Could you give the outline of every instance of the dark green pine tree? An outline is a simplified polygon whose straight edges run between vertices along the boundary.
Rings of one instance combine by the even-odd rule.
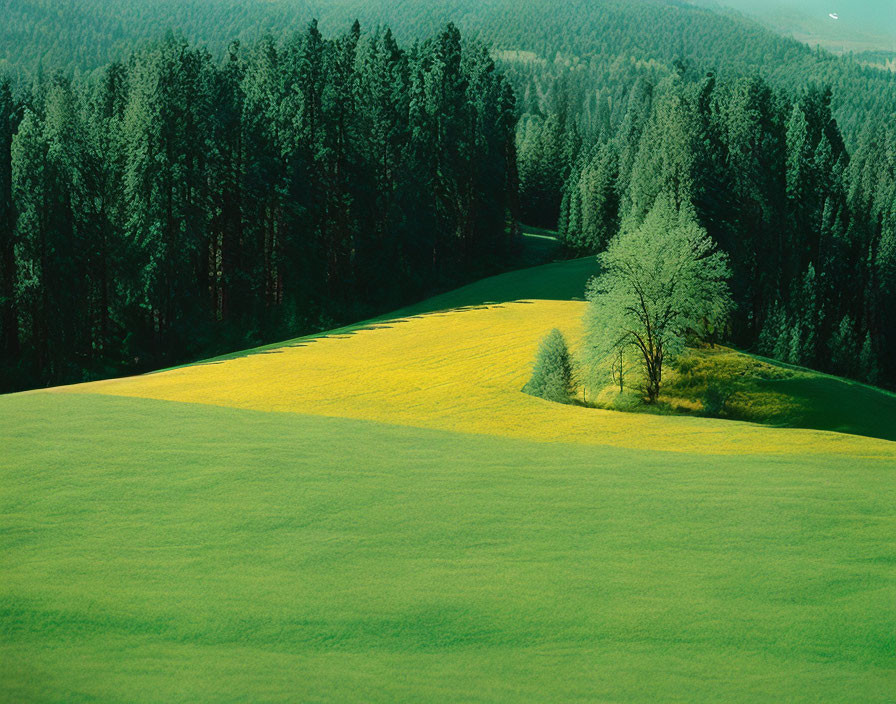
[[[896,381],[896,354],[891,353],[896,347],[896,265],[896,187],[891,180],[889,187],[881,189],[889,194],[884,196],[890,204],[888,209],[882,214],[880,236],[875,248],[876,252],[873,263],[872,288],[867,296],[869,315],[875,325],[873,329],[880,362],[872,368],[867,357],[864,369],[867,373],[874,372],[874,378],[868,377],[870,383],[877,383],[882,376],[891,383]],[[869,341],[869,350],[875,349]]]
[[[0,388],[11,386],[13,379],[5,378],[7,373],[12,374],[19,357],[19,328],[16,306],[16,267],[15,254],[17,217],[13,196],[12,145],[21,118],[22,108],[15,97],[9,80],[3,77],[0,81],[0,366],[4,371],[0,373]]]
[[[790,216],[790,237],[786,248],[790,253],[789,260],[784,268],[785,279],[790,279],[803,268],[808,259],[807,245],[809,240],[806,236],[808,226],[805,212],[811,189],[811,172],[812,148],[809,131],[809,125],[801,105],[794,105],[786,126],[786,191]]]
[[[660,93],[653,105],[653,111],[642,136],[632,168],[628,192],[622,207],[622,219],[636,225],[640,223],[662,194],[671,201],[676,207],[693,203],[695,196],[695,174],[698,169],[697,157],[699,153],[696,139],[699,134],[699,123],[693,100],[675,79],[669,79],[660,88]]]
[[[276,312],[284,300],[285,283],[290,283],[291,296],[303,289],[309,262],[299,254],[305,241],[303,221],[309,201],[304,190],[306,157],[300,150],[295,121],[301,110],[301,99],[294,85],[297,68],[295,40],[281,50],[269,36],[256,43],[249,54],[240,88],[243,103],[240,138],[246,158],[240,258],[240,275],[247,298],[241,304],[260,334],[264,335],[275,326]],[[287,252],[291,255],[291,266],[287,265]]]
[[[606,143],[598,146],[590,160],[586,163],[578,184],[577,204],[579,225],[578,247],[579,251],[593,253],[602,251],[619,229],[619,215],[620,201],[617,189],[618,171],[618,157],[613,143]]]
[[[880,380],[880,367],[870,332],[867,333],[859,354],[858,365],[860,378],[867,383],[874,385],[878,384]]]
[[[367,38],[359,47],[359,76],[356,99],[356,137],[361,165],[356,189],[360,220],[367,224],[357,234],[357,245],[354,254],[357,294],[370,301],[382,296],[385,300],[397,300],[401,297],[402,280],[415,279],[418,271],[409,263],[414,257],[414,240],[411,227],[401,215],[416,204],[406,197],[407,187],[400,173],[409,166],[409,90],[410,80],[407,56],[398,46],[390,29]],[[404,275],[398,278],[391,273],[391,268],[398,266]]]
[[[360,24],[356,21],[350,31],[329,44],[327,74],[321,108],[324,121],[324,156],[319,160],[320,178],[325,187],[323,205],[328,222],[325,230],[327,238],[322,245],[327,252],[326,277],[329,302],[345,307],[354,299],[354,255],[360,230],[354,187],[361,171],[357,146],[358,136],[355,121],[357,111],[358,77],[356,70],[357,51],[361,33]]]
[[[93,250],[92,233],[82,208],[92,195],[84,191],[83,169],[85,164],[82,124],[71,88],[65,80],[55,80],[42,88],[41,113],[27,111],[12,144],[15,207],[18,212],[17,281],[17,301],[23,329],[29,332],[26,340],[36,376],[44,381],[57,383],[68,377],[73,369],[84,368],[91,358],[90,319],[88,265]]]
[[[523,131],[518,149],[519,155],[521,215],[525,222],[537,226],[552,229],[556,228],[559,220],[564,185],[572,166],[569,160],[575,158],[577,139],[566,134],[563,117],[557,113],[551,113],[545,118],[531,118]]]
[[[733,268],[732,290],[737,306],[733,319],[735,340],[749,345],[765,327],[765,314],[775,302],[789,295],[789,281],[782,285],[780,264],[787,248],[782,242],[781,222],[785,218],[783,117],[779,108],[779,99],[761,79],[753,78],[715,87],[709,107],[702,107],[704,167],[698,173],[698,207],[704,220],[712,225],[713,233],[722,248],[730,254]]]
[[[209,224],[207,265],[209,302],[213,319],[218,322],[241,321],[244,325],[254,312],[252,303],[251,259],[244,255],[244,215],[247,160],[252,157],[247,155],[243,129],[245,98],[242,89],[246,67],[238,42],[230,46],[223,68],[210,73],[208,83],[211,93],[209,104],[212,109],[210,116],[211,147],[207,166],[212,186],[209,196],[211,213]]]
[[[294,220],[282,240],[285,264],[283,274],[286,280],[287,299],[308,299],[317,291],[330,291],[328,283],[330,269],[327,246],[331,241],[330,224],[327,213],[328,187],[325,177],[328,156],[327,133],[328,126],[323,104],[327,80],[329,44],[322,36],[317,21],[313,19],[302,36],[292,41],[286,57],[289,72],[287,89],[295,92],[298,103],[293,114],[295,122],[293,127],[296,153],[289,161],[290,200],[304,208],[304,223]]]
[[[123,237],[127,219],[127,206],[124,195],[125,161],[121,135],[127,98],[127,71],[124,65],[113,62],[83,100],[83,129],[78,168],[79,198],[76,208],[86,260],[86,296],[83,302],[92,367],[98,371],[120,363],[128,354],[122,348],[122,331],[128,329],[132,320],[133,309],[129,307],[135,296],[136,284],[132,251]]]
[[[451,275],[457,264],[457,260],[465,254],[463,250],[469,234],[469,225],[464,207],[469,201],[471,182],[470,175],[472,161],[475,157],[474,135],[470,131],[473,113],[467,99],[468,78],[463,69],[464,53],[460,33],[455,25],[449,24],[424,50],[420,68],[424,71],[423,88],[428,128],[424,137],[431,138],[430,152],[433,157],[430,182],[438,205],[437,212],[439,223],[435,234],[433,261],[437,276],[441,273]]]
[[[468,155],[464,191],[464,269],[501,266],[513,243],[516,230],[516,200],[506,196],[516,186],[515,159],[515,103],[512,92],[499,74],[487,48],[481,45],[472,45],[467,48],[463,69],[468,75],[468,97],[470,133],[474,138]]]
[[[855,336],[855,328],[853,320],[847,315],[843,317],[835,330],[828,343],[831,369],[836,373],[843,376],[854,376],[859,368],[859,357],[860,349]]]
[[[128,236],[138,249],[141,302],[145,317],[143,346],[154,360],[171,359],[176,350],[190,349],[191,341],[203,338],[212,318],[207,303],[211,276],[208,264],[211,201],[207,174],[213,139],[210,122],[211,68],[208,53],[191,48],[183,41],[170,36],[166,40],[139,53],[132,64],[130,92],[122,132],[126,157],[125,197],[128,203]]]
[[[651,115],[655,89],[653,84],[643,78],[639,78],[631,88],[628,94],[625,112],[620,126],[615,138],[618,143],[618,150],[620,157],[619,192],[626,195],[630,189],[633,168],[639,151],[642,136]]]
[[[812,366],[817,364],[819,348],[819,333],[824,317],[823,302],[819,298],[819,282],[815,267],[811,263],[795,290],[792,300],[794,311],[794,319],[790,332],[790,344],[787,361],[792,364]]]

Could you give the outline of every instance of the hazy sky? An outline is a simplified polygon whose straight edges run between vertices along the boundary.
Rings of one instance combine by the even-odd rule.
[[[818,28],[826,30],[825,35],[843,32],[845,36],[852,32],[859,31],[879,35],[884,35],[896,42],[896,0],[715,0],[720,4],[733,7],[747,14],[757,14],[772,18],[784,16],[804,16],[806,20],[813,20],[819,23]],[[829,18],[829,13],[836,13],[840,19],[834,20]]]

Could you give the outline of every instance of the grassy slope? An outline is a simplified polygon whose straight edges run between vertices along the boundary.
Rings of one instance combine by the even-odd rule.
[[[894,604],[893,475],[891,463],[828,457],[714,457],[496,439],[344,420],[92,395],[35,394],[1,398],[0,556],[0,700],[10,702],[391,701],[892,701]]]
[[[722,378],[731,371],[742,374],[755,358],[784,372],[771,379],[754,378],[745,388],[759,404],[731,415],[736,419],[770,424],[780,427],[805,428],[842,432],[896,441],[896,395],[855,382],[803,369],[792,368],[774,361],[735,353],[733,369],[730,358],[708,370],[710,377]],[[567,300],[581,299],[587,280],[597,272],[592,256],[510,272],[488,278],[373,319],[318,335],[313,335],[220,356],[208,361],[218,362],[276,350],[329,336],[343,335],[363,331],[390,321],[454,308],[473,307],[524,299]],[[527,234],[527,251],[534,257],[549,255],[553,244],[539,241],[544,234],[530,229]],[[684,401],[686,405],[699,407],[699,389],[672,389],[674,401]]]
[[[896,395],[856,382],[820,374],[809,374],[798,378],[769,382],[769,386],[776,392],[793,400],[798,408],[788,422],[793,427],[807,427],[881,438],[896,442]]]
[[[516,437],[476,435],[350,419],[100,395],[83,386],[78,393],[37,392],[0,398],[0,702],[405,701],[888,701],[896,672],[892,656],[896,603],[893,443],[692,418],[643,417],[564,407],[519,396]],[[499,377],[495,388],[516,385],[533,350],[514,347],[512,333],[534,344],[544,325],[533,314],[575,314],[576,303],[540,303],[424,317],[355,335],[331,337],[304,347],[187,369],[177,393],[234,393],[236,399],[318,404],[314,413],[351,406],[381,414],[404,405],[386,395],[391,375],[468,364],[440,390],[418,383],[413,392],[433,418],[464,422],[460,407],[484,401],[482,375]],[[520,298],[576,296],[591,264],[585,260],[492,278],[406,311],[401,315]],[[589,413],[606,425],[577,444],[519,440],[530,424],[559,435],[590,422]],[[473,343],[488,334],[508,344],[501,374]],[[170,374],[123,381],[120,388],[163,388]],[[872,407],[862,399],[857,414],[885,417],[892,407]],[[711,455],[721,445],[740,442],[745,454]],[[314,364],[338,364],[345,379],[315,369]],[[673,454],[643,447],[680,444]],[[441,338],[432,361],[420,355]],[[317,381],[320,391],[285,383]],[[361,366],[378,384],[364,383]]]
[[[592,256],[569,261],[547,264],[536,268],[510,272],[482,280],[458,289],[397,311],[387,317],[401,317],[452,308],[504,302],[527,299],[568,300],[581,300],[584,296],[585,285],[590,277],[597,273],[596,265]]]
[[[805,428],[848,433],[896,441],[896,395],[873,387],[729,350],[723,356],[701,352],[704,376],[717,381],[736,375],[741,393],[729,418],[788,428]],[[488,278],[382,316],[339,329],[220,356],[204,363],[229,361],[263,353],[294,354],[291,349],[314,341],[343,339],[345,335],[381,329],[386,324],[401,328],[411,319],[434,312],[528,299],[567,301],[581,299],[587,280],[597,272],[593,256],[514,271]],[[308,367],[305,356],[296,357],[295,364],[258,364],[256,381],[278,379],[283,369],[308,371],[294,402],[278,409],[310,413],[322,412],[318,407],[300,406],[301,391],[326,375],[337,385],[344,381],[351,386],[344,394],[326,394],[331,405],[355,398],[368,382],[356,360],[367,359],[367,340],[311,353],[331,358],[347,357],[348,370],[335,366]],[[523,359],[514,361],[518,370],[527,370],[537,342],[554,325],[575,337],[580,313],[551,310],[549,317],[539,316],[539,304],[513,325],[516,331],[533,326],[530,336],[497,343],[490,339],[502,322],[487,320],[477,329],[464,323],[459,334],[476,338],[470,344],[480,343],[475,355],[493,357],[498,353],[508,359],[522,354]],[[501,360],[492,359],[492,368],[483,368],[465,348],[457,345],[458,331],[423,332],[413,326],[398,344],[408,347],[424,347],[428,356],[426,374],[457,370],[458,364],[472,361],[471,374],[501,375],[506,369],[498,369]],[[272,407],[251,400],[253,390],[238,389],[227,383],[227,373],[222,369],[217,380],[209,378],[217,387],[208,402],[266,410]],[[699,410],[706,378],[682,385],[673,373],[666,396],[673,406]],[[125,395],[139,395],[172,400],[204,401],[202,397],[184,395],[185,386],[161,393],[140,393],[130,381]],[[404,422],[384,415],[347,413],[348,417]],[[535,233],[530,231],[527,249],[542,257]],[[437,386],[440,379],[416,379],[419,389]],[[121,394],[123,385],[116,381],[96,386]],[[462,388],[450,395],[453,402],[466,403]],[[397,364],[403,365],[403,349],[392,349]],[[479,432],[478,428],[441,426],[450,429]],[[753,372],[757,363],[767,369],[761,375]],[[526,381],[514,379],[513,393]],[[393,379],[399,392],[404,388],[400,379]],[[325,415],[346,415],[330,408]],[[154,383],[147,378],[142,385],[147,388]],[[190,376],[190,381],[202,381],[198,376]],[[461,378],[460,383],[469,385],[469,379]]]
[[[698,408],[709,384],[726,385],[734,392],[724,416],[729,418],[773,425],[778,427],[809,428],[873,437],[896,441],[896,395],[875,387],[725,348],[689,350],[683,358],[686,373],[673,367],[668,373],[664,397],[673,407]]]
[[[362,330],[385,321],[450,309],[527,299],[564,300],[582,300],[587,281],[597,273],[597,264],[593,256],[576,259],[550,263],[512,271],[489,277],[374,318],[329,331],[219,356],[206,361],[220,361],[281,348],[285,346],[332,335],[340,335]],[[557,249],[556,241],[545,231],[527,228],[523,261],[547,258]]]
[[[377,421],[401,425],[545,441],[561,441],[707,454],[822,453],[896,458],[896,444],[850,436],[804,431],[770,431],[766,428],[723,420],[621,413],[551,403],[522,394],[539,341],[552,327],[558,327],[576,344],[586,303],[569,301],[529,301],[461,309],[389,321],[350,335],[336,335],[216,363],[198,365],[146,376],[67,387],[66,393],[95,393],[217,405],[254,410],[289,412]]]

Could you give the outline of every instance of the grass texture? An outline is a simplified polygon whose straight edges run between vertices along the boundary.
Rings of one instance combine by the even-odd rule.
[[[0,604],[0,700],[7,702],[262,702],[309,701],[422,702],[573,701],[892,702],[896,559],[893,462],[832,456],[709,456],[483,437],[359,421],[85,394],[32,394],[0,398],[0,504],[2,508]]]
[[[555,326],[580,345],[583,302],[573,300],[594,268],[591,260],[577,260],[494,277],[399,312],[400,316],[152,375],[0,397],[0,702],[626,702],[892,702],[896,614],[896,444],[887,440],[896,420],[892,394],[723,349],[694,351],[671,377],[664,403],[683,406],[695,415],[630,414],[552,403],[521,394],[540,338]],[[800,429],[698,417],[702,394],[719,379],[737,380],[726,414]]]

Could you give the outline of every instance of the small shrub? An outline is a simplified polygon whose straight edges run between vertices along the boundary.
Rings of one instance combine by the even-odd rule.
[[[727,406],[728,402],[734,394],[736,390],[731,384],[719,382],[710,382],[707,386],[702,399],[703,410],[706,415],[714,417],[721,417],[727,410]]]
[[[675,361],[675,365],[674,367],[679,374],[684,375],[689,375],[698,367],[698,360],[691,356],[682,355]]]
[[[525,393],[548,400],[563,403],[569,403],[575,391],[571,358],[565,338],[559,330],[554,329],[542,340],[536,358],[532,376],[523,389]]]
[[[634,393],[620,393],[614,398],[609,407],[612,410],[627,412],[634,412],[640,410],[645,406],[643,398],[640,394]]]

